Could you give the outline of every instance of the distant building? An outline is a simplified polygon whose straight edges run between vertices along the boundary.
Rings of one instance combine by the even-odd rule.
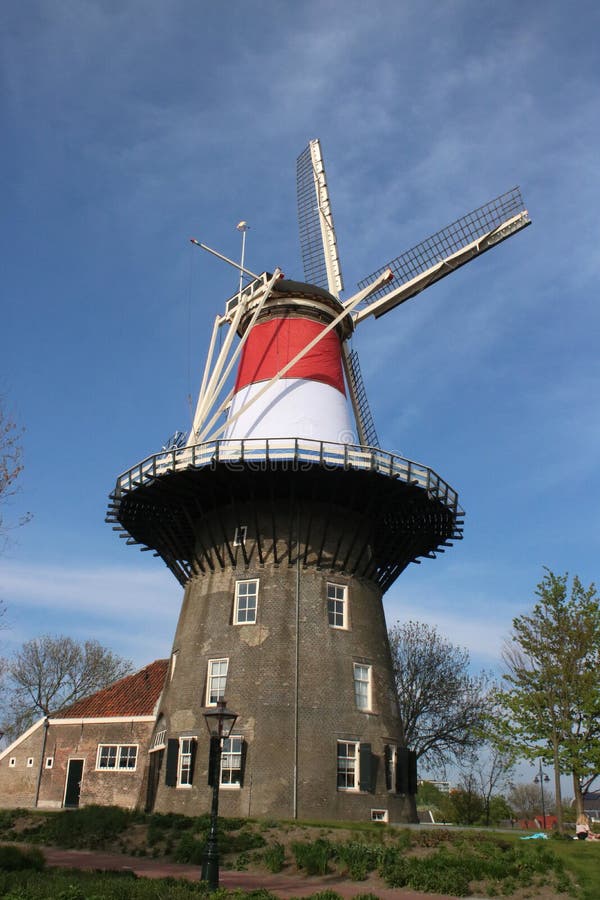
[[[92,804],[115,805],[130,808],[144,805],[150,757],[150,739],[156,720],[156,711],[167,673],[168,660],[157,660],[139,671],[47,718],[41,718],[0,754],[0,808],[23,807],[58,808]]]
[[[441,792],[445,794],[449,794],[451,789],[451,783],[448,781],[435,780],[425,779],[421,779],[418,783],[422,785],[425,784],[431,785]]]

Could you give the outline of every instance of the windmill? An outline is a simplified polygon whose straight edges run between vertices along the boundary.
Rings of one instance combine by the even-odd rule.
[[[312,140],[297,161],[300,231],[305,282],[287,280],[280,269],[257,274],[231,260],[192,238],[194,243],[236,267],[245,278],[214,323],[192,428],[186,442],[177,433],[164,447],[120,475],[110,499],[108,520],[126,541],[159,555],[186,589],[149,757],[144,802],[148,809],[198,814],[209,808],[208,745],[202,741],[204,711],[225,698],[239,714],[236,733],[224,740],[220,779],[227,814],[322,819],[416,820],[416,760],[405,742],[399,717],[382,600],[383,594],[410,563],[432,558],[462,537],[462,512],[456,492],[430,467],[380,449],[355,354],[347,347],[350,336],[367,316],[380,317],[530,223],[517,188],[464,216],[362,280],[354,296],[341,300],[343,282],[320,142]]]
[[[276,385],[282,379],[290,380],[290,373],[334,328],[342,331],[342,361],[360,445],[378,446],[378,440],[363,381],[357,352],[349,348],[348,342],[357,326],[369,316],[379,318],[530,224],[519,188],[514,188],[457,220],[389,262],[359,282],[357,293],[341,302],[340,295],[344,287],[329,194],[320,142],[314,139],[297,159],[297,194],[301,250],[306,283],[325,290],[340,303],[335,319],[309,342],[261,383],[260,391],[247,392],[239,399],[232,390],[219,402],[224,386],[266,304],[286,287],[277,283],[283,277],[280,270],[258,276],[240,266],[240,275],[247,274],[252,280],[245,290],[241,290],[226,303],[225,314],[216,318],[196,411],[188,440],[190,446],[211,436],[248,434],[249,421],[271,403],[271,419],[281,418],[281,388]],[[212,360],[216,334],[225,325],[228,332],[217,360]],[[254,434],[269,433],[270,425],[264,426],[250,431]],[[232,350],[235,332],[243,334],[241,342]],[[226,409],[229,413],[226,422],[216,426]],[[192,239],[194,244],[212,252],[206,245]],[[283,406],[289,402],[289,392],[284,392]],[[243,427],[234,427],[237,419],[243,419]]]

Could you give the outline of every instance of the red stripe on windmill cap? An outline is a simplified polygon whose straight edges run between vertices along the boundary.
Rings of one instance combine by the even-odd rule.
[[[234,389],[236,393],[247,385],[270,380],[290,361],[319,334],[325,329],[325,325],[306,318],[287,317],[270,319],[254,326],[243,349]],[[340,341],[335,331],[330,331],[303,357],[287,371],[284,377],[288,379],[297,378],[325,383],[345,394]]]

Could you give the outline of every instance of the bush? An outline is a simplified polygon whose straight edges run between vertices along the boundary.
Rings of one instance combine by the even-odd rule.
[[[263,855],[263,860],[268,870],[273,873],[278,873],[282,871],[285,861],[285,850],[284,845],[277,841],[265,848]]]
[[[0,845],[0,870],[9,871],[16,871],[28,869],[39,870],[43,869],[45,865],[45,859],[41,851],[36,848],[23,848],[6,845]]]
[[[346,867],[347,873],[351,880],[357,881],[365,880],[369,872],[374,870],[379,864],[382,854],[379,848],[375,847],[370,847],[357,841],[349,841],[348,843],[336,845],[335,852],[337,857]]]
[[[292,845],[292,851],[296,860],[296,864],[300,869],[304,869],[308,875],[323,875],[327,873],[328,869],[328,862],[333,854],[333,849],[327,840],[320,838],[312,842],[294,842]]]
[[[76,810],[57,812],[48,817],[41,828],[35,830],[30,838],[37,842],[68,848],[96,849],[104,847],[127,828],[133,817],[130,811],[117,807],[95,806],[91,805]]]
[[[204,841],[198,840],[190,833],[186,832],[182,836],[173,854],[173,859],[177,862],[197,865],[202,864],[205,845]]]
[[[237,833],[233,834],[228,831],[223,834],[219,833],[219,846],[223,853],[234,852],[242,853],[251,850],[263,847],[267,844],[266,839],[259,833],[251,831],[249,828],[244,828]]]

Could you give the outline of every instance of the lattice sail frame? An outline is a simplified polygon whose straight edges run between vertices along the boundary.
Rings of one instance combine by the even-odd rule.
[[[311,140],[297,161],[297,191],[300,240],[304,272],[307,282],[328,290],[337,297],[344,287],[323,159],[319,139]]]
[[[394,280],[389,284],[372,293],[363,303],[367,306],[390,293],[401,285],[412,280],[430,269],[438,263],[451,259],[457,253],[479,239],[499,229],[495,240],[490,240],[490,247],[503,240],[530,222],[519,187],[514,188],[460,218],[400,255],[359,282],[359,288],[364,288],[380,275],[390,268],[394,275]]]

